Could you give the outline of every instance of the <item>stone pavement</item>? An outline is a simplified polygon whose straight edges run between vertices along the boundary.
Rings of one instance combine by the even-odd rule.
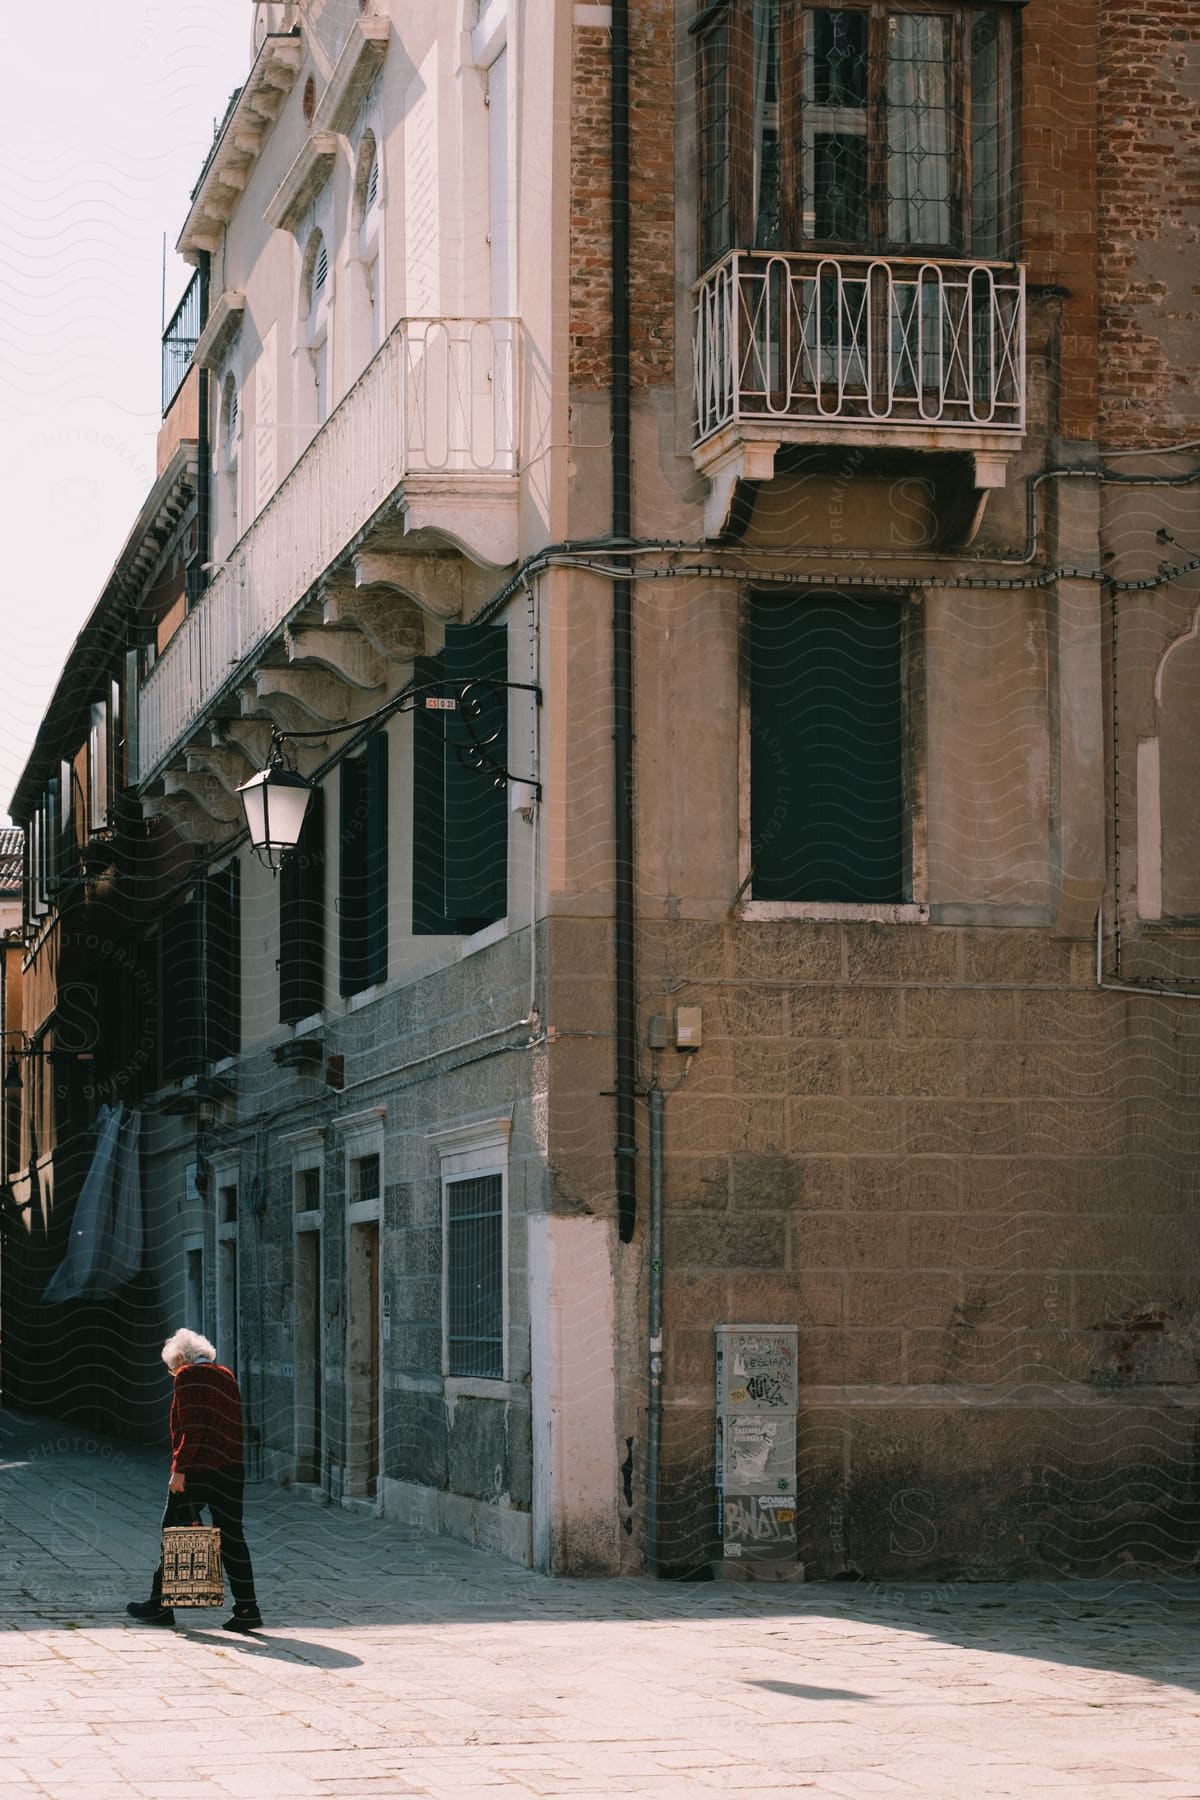
[[[251,1487],[247,1523],[268,1631],[248,1641],[217,1629],[222,1613],[180,1612],[176,1631],[141,1628],[124,1619],[125,1600],[146,1595],[165,1477],[162,1460],[61,1425],[0,1414],[0,1800],[261,1796],[441,1797],[702,1800],[709,1795],[781,1800],[1019,1796],[1175,1800],[1200,1796],[1200,1583],[1183,1579],[910,1587],[830,1583],[780,1589],[704,1584],[550,1581],[482,1553],[260,1484]]]

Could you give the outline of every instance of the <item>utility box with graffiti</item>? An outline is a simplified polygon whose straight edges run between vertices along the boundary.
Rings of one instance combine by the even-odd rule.
[[[804,1572],[796,1557],[796,1485],[797,1327],[783,1325],[729,1324],[716,1327],[717,1432],[716,1455],[719,1525],[724,1573],[736,1579],[800,1579]]]

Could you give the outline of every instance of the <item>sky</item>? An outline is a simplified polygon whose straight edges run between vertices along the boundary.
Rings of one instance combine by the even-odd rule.
[[[54,7],[11,5],[5,16],[5,103],[0,112],[0,513],[6,548],[0,592],[0,823],[31,749],[36,731],[71,644],[96,600],[154,479],[156,435],[160,421],[163,233],[167,233],[166,312],[169,318],[192,273],[173,248],[217,121],[249,66],[253,4],[248,0],[57,0]]]

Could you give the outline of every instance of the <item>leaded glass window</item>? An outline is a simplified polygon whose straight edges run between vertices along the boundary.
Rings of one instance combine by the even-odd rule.
[[[731,249],[821,248],[999,259],[1012,255],[1013,4],[935,4],[908,8],[880,0],[820,7],[797,0],[729,0],[706,8],[696,21],[699,53],[701,254],[706,266]]]

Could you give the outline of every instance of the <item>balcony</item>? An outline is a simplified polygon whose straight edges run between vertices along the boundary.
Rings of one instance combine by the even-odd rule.
[[[201,304],[200,277],[198,273],[191,279],[179,304],[162,334],[161,371],[162,414],[167,414],[187,375],[201,331]]]
[[[516,474],[519,436],[518,329],[515,320],[457,318],[403,320],[315,436],[173,635],[139,691],[139,758],[142,783],[154,778],[163,761],[223,693],[246,679],[246,667],[307,596],[342,563],[386,543],[392,565],[403,565],[405,550],[455,549],[484,566],[504,567],[516,556]]]
[[[776,454],[783,446],[820,444],[967,452],[973,455],[977,487],[999,487],[1025,425],[1025,284],[1021,265],[970,261],[734,251],[707,272],[693,287],[696,436],[692,459],[713,485],[705,520],[714,537],[726,529],[737,481],[770,479]]]

